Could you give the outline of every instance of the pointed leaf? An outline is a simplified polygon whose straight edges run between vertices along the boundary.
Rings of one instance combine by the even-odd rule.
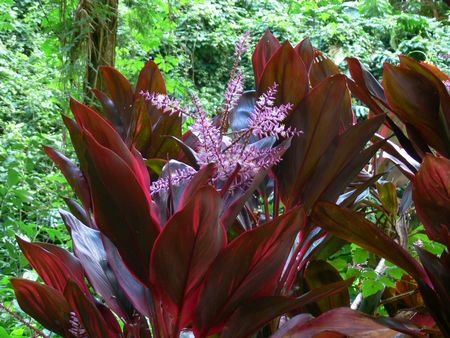
[[[296,52],[298,53],[302,60],[305,65],[307,72],[310,68],[314,58],[314,49],[309,38],[306,38],[300,42],[295,48]]]
[[[329,146],[338,133],[339,120],[341,113],[345,108],[346,103],[344,99],[347,89],[345,83],[345,77],[341,76],[335,76],[324,81],[310,92],[300,104],[297,110],[288,117],[287,126],[292,127],[303,132],[303,134],[292,139],[290,148],[285,153],[282,160],[275,170],[279,186],[281,198],[288,208],[300,202],[305,184],[313,173],[320,158]]]
[[[36,271],[46,284],[59,291],[63,292],[69,279],[76,281],[78,285],[82,288],[84,292],[88,291],[84,281],[84,275],[82,267],[78,259],[67,251],[54,245],[43,243],[31,243],[21,239],[20,237],[16,237],[19,244],[22,250],[30,264]]]
[[[134,97],[133,89],[131,85],[127,79],[119,72],[115,68],[106,66],[99,67],[104,81],[108,90],[110,98],[114,103],[114,105],[120,117],[125,132],[127,131],[130,125],[133,101]]]
[[[314,289],[303,295],[297,298],[293,298],[281,296],[273,296],[256,299],[247,304],[243,305],[236,310],[225,326],[220,338],[229,338],[248,337],[275,317],[280,316],[286,313],[302,307],[312,302],[318,301],[323,298],[346,290],[351,284],[353,280],[351,279],[346,281],[342,281],[327,285]]]
[[[404,332],[419,334],[419,331],[412,326],[400,323],[391,323],[388,318],[374,318],[363,314],[357,311],[346,308],[339,308],[327,312],[316,318],[305,321],[304,315],[297,316],[286,323],[284,327],[277,331],[271,338],[280,338],[295,337],[310,338],[318,336],[326,337],[333,332],[342,334],[346,336],[356,337],[393,338],[399,334],[396,330]],[[333,335],[329,337],[337,337]]]
[[[88,185],[86,180],[83,174],[79,168],[69,159],[60,152],[50,147],[44,146],[44,149],[46,153],[59,168],[65,177],[72,188],[76,195],[80,200],[85,208],[89,210],[91,206],[90,203],[90,194]]]
[[[97,231],[88,227],[83,224],[71,214],[63,211],[59,211],[66,225],[70,227],[74,251],[81,263],[91,284],[95,290],[105,301],[112,310],[120,317],[126,320],[130,320],[132,316],[133,308],[118,283],[108,262],[106,253],[104,249],[100,233]]]
[[[239,306],[256,298],[273,295],[277,281],[281,273],[296,235],[304,223],[304,212],[300,209],[293,209],[292,211],[270,222],[244,233],[231,242],[212,264],[206,276],[201,288],[194,324],[194,332],[199,333],[199,336],[207,336],[220,331],[226,321]]]
[[[43,285],[36,282],[24,279],[12,278],[11,283],[15,292],[16,298],[22,310],[24,311],[36,320],[46,328],[62,336],[68,334],[70,314],[70,308],[62,293],[46,285]]]
[[[413,198],[418,216],[425,226],[426,232],[431,239],[448,246],[450,245],[449,226],[450,228],[450,160],[427,155],[424,159],[422,164],[413,182]]]
[[[386,235],[382,230],[378,229],[376,225],[367,220],[362,216],[348,209],[342,208],[332,203],[326,202],[318,202],[314,208],[312,214],[312,218],[314,223],[329,232],[340,238],[356,244],[377,255],[385,258],[411,274],[415,279],[424,280],[429,284],[429,280],[422,267],[409,253],[393,240]]]
[[[73,309],[81,323],[86,330],[89,337],[108,338],[115,338],[112,332],[110,332],[106,323],[102,315],[93,302],[87,298],[85,294],[81,290],[73,281],[69,281],[64,292],[64,295],[70,305]]]
[[[268,30],[267,30],[256,46],[252,56],[252,60],[255,77],[256,87],[258,88],[261,77],[263,73],[265,67],[269,60],[272,56],[281,46],[281,45],[277,38]]]
[[[309,76],[311,81],[311,85],[314,87],[327,78],[331,76],[340,74],[339,68],[327,57],[320,52],[316,50],[315,55],[309,71]]]
[[[150,255],[153,244],[159,233],[159,225],[153,217],[151,212],[149,192],[144,190],[127,164],[115,153],[99,144],[89,133],[85,133],[86,142],[92,162],[89,167],[89,174],[95,219],[100,231],[106,235],[116,246],[125,262],[130,269],[144,284],[148,282]]]
[[[151,281],[159,297],[163,300],[169,311],[176,320],[176,330],[184,328],[193,312],[193,309],[187,308],[189,298],[199,285],[211,264],[220,251],[226,246],[226,235],[224,227],[219,223],[220,201],[220,196],[212,186],[206,186],[194,192],[195,194],[185,206],[169,220],[155,243],[152,254],[151,265],[152,270]]]
[[[259,85],[257,88],[257,97],[264,93],[267,89],[275,83],[278,83],[277,104],[285,104],[289,103],[293,104],[295,109],[301,100],[309,90],[308,77],[305,66],[292,46],[287,40],[275,53],[271,58],[264,69]]]

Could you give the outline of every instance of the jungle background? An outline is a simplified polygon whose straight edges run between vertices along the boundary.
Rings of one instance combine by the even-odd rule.
[[[404,54],[435,64],[446,72],[450,73],[450,24],[448,20],[450,9],[442,0],[362,0],[358,1],[326,0],[269,1],[257,0],[215,0],[0,0],[0,337],[30,337],[32,333],[23,322],[31,321],[17,306],[9,280],[12,275],[33,279],[37,278],[18,248],[14,236],[19,235],[34,241],[51,242],[70,249],[69,236],[58,215],[58,208],[64,208],[64,197],[70,197],[71,193],[62,175],[41,150],[44,143],[71,153],[60,115],[68,112],[69,95],[92,104],[91,89],[103,87],[96,70],[100,64],[112,65],[133,81],[145,62],[153,58],[165,76],[169,93],[185,102],[193,91],[198,93],[204,105],[211,110],[220,105],[233,60],[234,43],[243,32],[250,31],[253,46],[268,28],[280,40],[288,39],[295,43],[308,36],[315,47],[323,51],[346,73],[345,56],[358,57],[376,77],[380,77],[384,61],[397,63],[397,54]],[[369,297],[402,277],[402,271],[392,265],[382,276],[375,272],[377,262],[367,251],[349,243],[329,260],[345,277],[356,276],[353,293]],[[438,253],[443,249],[430,240],[419,229],[409,237],[411,245],[420,241],[429,251]],[[250,52],[243,59],[247,75],[246,86],[250,90],[253,86]],[[355,103],[354,109],[359,119],[367,117],[367,109]]]

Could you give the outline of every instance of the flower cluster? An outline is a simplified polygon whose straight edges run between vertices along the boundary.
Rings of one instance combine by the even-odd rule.
[[[198,165],[202,167],[211,163],[216,163],[217,171],[212,180],[218,189],[233,175],[234,179],[229,189],[245,189],[262,169],[267,169],[279,162],[284,149],[283,145],[272,146],[276,140],[298,136],[301,132],[291,127],[286,127],[283,123],[294,106],[290,103],[277,106],[275,103],[279,85],[275,83],[257,99],[254,109],[249,118],[247,127],[238,131],[229,130],[229,114],[236,105],[243,92],[244,75],[239,69],[239,62],[247,49],[248,33],[236,43],[235,54],[236,60],[231,71],[230,78],[224,97],[224,104],[220,113],[220,119],[212,120],[201,106],[198,98],[194,96],[192,101],[194,108],[192,112],[180,106],[179,102],[164,95],[145,92],[141,93],[145,99],[157,108],[167,113],[193,117],[194,123],[190,126],[190,130],[197,140],[195,148]],[[191,168],[184,170],[178,170],[165,177],[153,182],[151,188],[151,193],[154,194],[167,189],[171,185],[177,185],[193,176],[195,170]],[[252,143],[256,137],[262,141]]]
[[[293,107],[290,103],[281,105],[277,107],[274,104],[276,97],[278,85],[275,83],[273,86],[269,87],[267,91],[257,100],[254,111],[249,118],[249,128],[255,136],[260,138],[267,137],[275,137],[277,140],[280,136],[284,138],[296,136],[302,133],[290,127],[286,128],[283,122],[286,118]]]
[[[87,332],[83,326],[80,322],[75,312],[70,312],[70,317],[69,321],[70,327],[68,331],[75,337],[80,338],[88,338]]]

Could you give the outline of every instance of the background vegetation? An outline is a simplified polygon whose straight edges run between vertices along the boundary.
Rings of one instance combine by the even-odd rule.
[[[115,40],[115,66],[129,78],[134,79],[146,60],[153,58],[165,75],[169,93],[183,100],[193,91],[198,92],[203,103],[210,109],[220,104],[233,60],[233,47],[237,37],[247,30],[251,31],[253,44],[269,28],[280,40],[287,39],[295,43],[309,35],[314,46],[323,51],[346,72],[345,56],[358,57],[376,76],[380,76],[384,60],[395,64],[400,53],[438,65],[443,71],[450,72],[450,25],[448,21],[449,8],[442,1],[407,1],[369,0],[353,1],[331,0],[276,1],[186,0],[124,0],[118,2],[117,33]],[[86,81],[92,61],[92,28],[95,21],[107,25],[111,20],[108,1],[94,1],[90,11],[86,11],[85,0],[0,0],[0,301],[5,307],[25,317],[13,299],[8,277],[23,275],[33,278],[33,273],[17,247],[15,235],[70,246],[67,233],[60,220],[57,211],[63,204],[62,198],[71,196],[63,177],[41,150],[41,144],[50,144],[69,152],[59,113],[67,113],[69,95],[85,101],[91,100]],[[375,273],[377,262],[364,250],[352,244],[345,247],[330,260],[345,276],[358,275],[352,292],[370,296],[402,277],[402,270],[389,266],[382,275]],[[0,308],[0,337],[30,337],[32,333],[6,310]],[[410,238],[411,245],[419,241],[431,252],[443,250],[419,231],[418,227]],[[249,52],[244,62],[247,72],[247,88],[253,88]],[[359,118],[364,118],[368,111],[356,104],[354,108]]]

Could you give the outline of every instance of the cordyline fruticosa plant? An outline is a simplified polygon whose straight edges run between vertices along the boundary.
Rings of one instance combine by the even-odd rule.
[[[402,56],[400,66],[385,65],[383,87],[354,59],[348,59],[352,80],[341,74],[337,66],[305,40],[294,47],[288,42],[282,44],[268,31],[252,52],[256,90],[244,92],[239,62],[246,49],[246,36],[239,40],[223,107],[211,118],[193,97],[193,109],[184,108],[167,96],[164,80],[156,65],[150,60],[141,71],[135,89],[116,69],[103,66],[101,70],[109,95],[96,90],[102,113],[72,99],[70,105],[76,120],[63,116],[79,161],[79,166],[53,148],[44,149],[64,174],[79,200],[66,199],[69,210],[60,212],[73,240],[74,255],[52,244],[28,242],[18,237],[23,252],[45,284],[17,278],[12,281],[20,307],[48,329],[65,337],[177,337],[183,332],[199,338],[217,335],[224,337],[297,337],[394,336],[400,332],[421,337],[424,326],[436,334],[449,335],[449,260],[450,102],[446,84],[449,77],[432,66]],[[403,268],[416,281],[427,310],[418,321],[413,310],[407,321],[372,317],[349,308],[348,280],[343,280],[326,259],[348,241],[355,243]],[[380,160],[381,151],[412,183],[412,200],[430,238],[448,246],[440,258],[418,247],[420,264],[404,247],[363,216],[361,201],[383,174],[372,170]],[[352,95],[370,107],[369,119],[357,123],[352,108]],[[380,200],[386,202],[392,195],[392,186],[380,185]],[[183,119],[192,121],[188,132],[182,134]]]

